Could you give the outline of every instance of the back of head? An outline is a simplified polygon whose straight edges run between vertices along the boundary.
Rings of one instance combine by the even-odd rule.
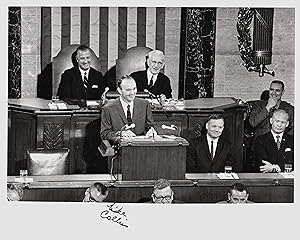
[[[247,191],[246,187],[241,183],[236,183],[232,185],[230,191],[233,192],[231,191],[235,190],[240,192]]]
[[[96,182],[93,184],[86,190],[84,200],[82,201],[87,202],[102,202],[107,197],[108,193],[108,188],[103,184],[99,182]]]
[[[171,186],[170,182],[166,179],[158,179],[154,184],[154,190],[158,189],[159,190],[163,189],[167,187],[171,187]]]
[[[21,186],[14,184],[7,184],[7,197],[8,201],[19,201],[23,199],[24,191],[23,193],[23,188]]]

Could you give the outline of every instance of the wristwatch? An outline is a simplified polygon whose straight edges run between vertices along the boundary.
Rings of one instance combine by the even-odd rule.
[[[273,167],[272,171],[273,173],[277,173],[278,171],[275,164],[273,164],[272,167]]]

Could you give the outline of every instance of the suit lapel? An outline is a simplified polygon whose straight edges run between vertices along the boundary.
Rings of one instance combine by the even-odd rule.
[[[271,147],[276,151],[278,151],[277,147],[277,143],[275,141],[273,136],[271,132],[269,132],[267,138],[268,136],[268,142],[272,143],[271,144]]]
[[[208,158],[211,162],[210,158],[211,160],[211,154],[210,153],[208,144],[206,135],[203,135],[203,141],[206,143],[202,145],[206,146],[205,147],[205,153],[207,157],[207,160]]]
[[[82,96],[85,94],[85,90],[82,79],[80,71],[78,67],[76,67],[76,78],[78,89]]]
[[[133,112],[132,121],[135,123],[138,117],[137,115],[143,111],[141,108],[141,107],[138,103],[137,105],[137,101],[138,100],[134,99]]]
[[[224,145],[224,142],[219,138],[217,145],[216,152],[215,150],[215,155],[213,161],[216,161],[218,158],[223,149]]]
[[[120,99],[117,99],[117,105],[116,105],[118,112],[119,110],[120,116],[126,125],[127,123],[127,119],[124,112]]]

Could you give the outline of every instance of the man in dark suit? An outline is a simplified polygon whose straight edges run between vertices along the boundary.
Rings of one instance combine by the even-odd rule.
[[[232,156],[231,143],[226,140],[226,138],[221,136],[224,128],[224,118],[220,115],[211,115],[208,120],[206,124],[207,134],[190,140],[190,144],[187,149],[187,172],[207,173],[210,172],[224,172],[224,166],[232,166]]]
[[[293,163],[293,155],[294,141],[293,136],[283,132],[289,124],[289,116],[287,112],[281,109],[274,111],[274,112],[270,120],[271,126],[271,130],[263,135],[257,137],[254,143],[254,149],[256,160],[256,170],[264,173],[269,172],[279,172],[284,171],[284,165],[288,163],[291,164]]]
[[[91,67],[91,49],[84,45],[80,45],[76,50],[76,65],[70,69],[67,69],[62,75],[57,94],[60,99],[101,99],[101,96],[104,91],[105,87],[102,74],[98,71]]]
[[[152,50],[147,56],[147,63],[148,69],[143,71],[135,72],[130,75],[135,79],[137,86],[137,90],[140,92],[146,89],[155,95],[164,98],[172,98],[172,91],[170,83],[170,79],[167,76],[160,72],[164,67],[165,61],[165,57],[162,51],[158,50]]]
[[[254,203],[248,200],[249,194],[245,186],[241,183],[234,183],[227,194],[227,201],[221,201],[216,203],[222,203],[237,204]]]
[[[254,103],[249,119],[250,124],[254,129],[254,134],[255,138],[260,135],[262,135],[270,131],[271,128],[270,123],[270,119],[274,111],[278,109],[282,109],[286,111],[289,115],[289,127],[285,129],[288,133],[293,135],[293,129],[294,107],[290,104],[285,101],[281,100],[282,96],[284,93],[284,82],[277,80],[271,82],[269,90],[269,100],[261,100]]]
[[[145,134],[149,136],[157,135],[156,131],[153,127],[154,123],[150,105],[148,101],[140,98],[136,98],[137,89],[135,81],[131,76],[122,76],[118,81],[117,86],[118,84],[117,91],[122,95],[118,98],[107,104],[102,108],[101,123],[101,135],[102,139],[110,140],[114,141],[114,140],[122,135],[122,137],[133,137],[137,135],[141,135]]]

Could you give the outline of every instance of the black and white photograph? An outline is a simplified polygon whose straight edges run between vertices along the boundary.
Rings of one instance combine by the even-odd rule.
[[[13,239],[73,239],[109,237],[113,239],[128,238],[160,239],[170,237],[177,239],[197,238],[210,239],[295,239],[297,218],[296,170],[297,152],[296,68],[299,10],[296,1],[225,1],[221,3],[210,1],[163,2],[159,1],[65,1],[13,1],[1,3],[2,46],[6,49],[2,67],[1,110],[4,129],[2,136],[2,173],[1,208],[5,231]]]

